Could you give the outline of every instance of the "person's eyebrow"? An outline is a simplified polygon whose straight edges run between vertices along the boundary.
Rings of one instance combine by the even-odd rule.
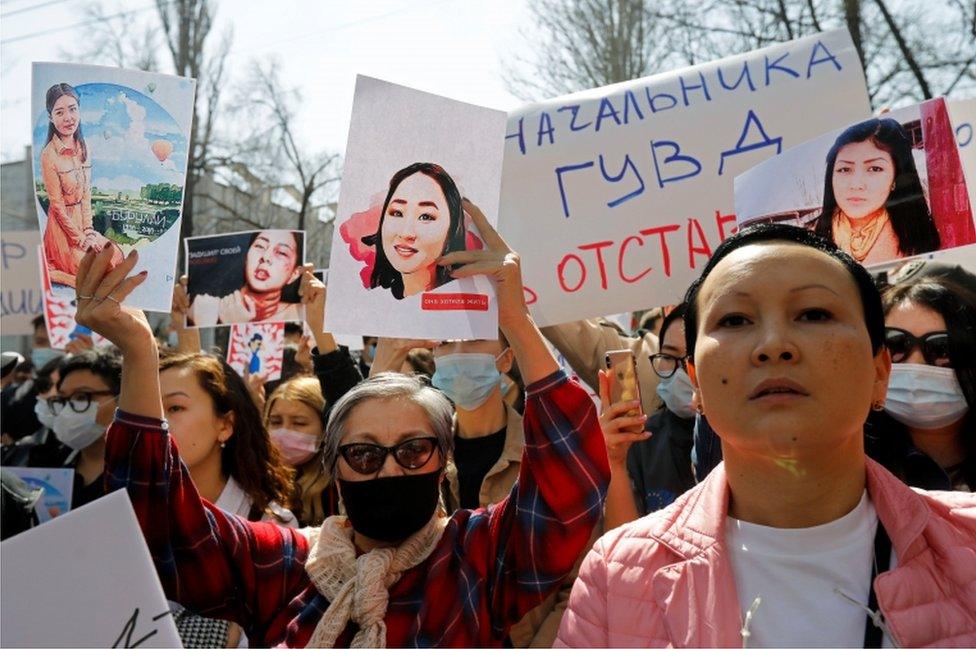
[[[431,207],[438,208],[438,207],[435,202],[429,201],[422,201],[418,203],[418,205],[424,207]]]
[[[791,293],[817,288],[829,291],[839,297],[839,295],[836,291],[825,285],[816,283],[814,284],[808,284],[797,287],[790,289]]]
[[[173,392],[167,393],[163,395],[163,398],[168,398],[178,396],[184,396],[190,399],[190,395],[182,391],[175,391]]]
[[[255,240],[255,244],[259,241],[261,241],[265,243],[269,243],[271,241],[270,240],[267,236],[262,234],[263,235],[258,235]]]
[[[677,346],[669,344],[665,344],[660,348],[663,350],[672,350],[677,352],[678,350]]]
[[[886,158],[882,157],[877,157],[873,158],[867,159],[863,162],[867,163],[872,162],[887,162]]]
[[[404,204],[408,203],[407,202],[406,200],[398,198],[391,199],[391,203]]]

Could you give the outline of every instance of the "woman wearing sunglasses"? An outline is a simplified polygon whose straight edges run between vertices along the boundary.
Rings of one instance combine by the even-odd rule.
[[[972,414],[976,401],[976,290],[976,278],[967,273],[969,281],[964,283],[942,276],[930,276],[891,286],[883,296],[886,324],[886,345],[891,354],[893,364],[884,411],[873,415],[866,430],[869,453],[910,485],[930,489],[976,490],[976,417]]]
[[[666,506],[696,484],[691,461],[695,415],[692,386],[685,367],[685,352],[684,305],[679,305],[664,318],[660,331],[661,351],[650,356],[651,366],[659,381],[656,391],[663,404],[652,414],[635,417],[626,414],[637,405],[632,402],[609,404],[609,374],[605,371],[599,371],[600,391],[603,406],[600,419],[610,457],[611,477],[605,513],[605,529],[609,530]]]
[[[167,595],[195,611],[239,622],[251,640],[266,646],[502,646],[509,627],[561,585],[600,518],[609,471],[595,408],[584,391],[561,372],[525,307],[519,260],[475,206],[464,204],[488,248],[447,254],[439,260],[456,278],[485,274],[495,283],[500,325],[529,384],[524,423],[526,442],[518,484],[507,499],[488,509],[460,510],[448,518],[435,511],[445,461],[451,452],[451,405],[445,396],[412,376],[379,376],[355,386],[336,403],[325,426],[325,460],[334,474],[349,517],[328,517],[321,527],[300,531],[228,515],[200,499],[169,435],[162,414],[154,338],[143,313],[120,305],[146,274],[126,277],[136,262],[135,254],[111,271],[107,254],[87,254],[79,268],[77,319],[119,345],[124,354],[123,383],[117,415],[107,437],[106,464],[110,487],[127,488]]]

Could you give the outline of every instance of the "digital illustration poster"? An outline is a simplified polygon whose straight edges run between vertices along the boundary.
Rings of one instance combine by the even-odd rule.
[[[196,327],[277,321],[302,320],[304,316],[299,291],[305,255],[305,231],[268,229],[185,238],[185,255],[190,305],[187,317],[187,326]]]
[[[128,296],[127,305],[152,311],[169,312],[179,239],[195,87],[194,79],[124,69],[61,63],[34,63],[32,76],[31,131],[35,200],[45,259],[55,296],[73,296],[78,265],[87,250],[112,250],[111,264],[118,264],[132,251],[137,249],[140,259],[133,272],[148,270],[148,278]]]
[[[45,324],[50,344],[53,349],[65,350],[71,341],[81,336],[88,336],[96,347],[107,342],[104,337],[77,323],[74,318],[77,310],[77,301],[72,297],[55,295],[51,288],[50,280],[47,274],[47,267],[43,262],[42,251],[39,247],[38,254],[40,277],[40,283],[42,295]]]
[[[31,487],[43,489],[43,494],[35,509],[38,515],[38,522],[43,523],[70,511],[71,505],[74,481],[74,470],[69,468],[28,467],[11,466],[3,469],[11,471]]]
[[[357,81],[330,261],[329,301],[343,305],[343,309],[326,309],[326,329],[336,334],[375,335],[408,338],[497,338],[497,307],[491,282],[485,277],[453,280],[450,267],[437,264],[438,258],[450,252],[483,248],[483,243],[461,204],[465,197],[479,207],[493,225],[497,218],[506,114],[360,75]]]
[[[284,323],[261,323],[259,324],[237,324],[232,326],[228,346],[227,363],[242,376],[253,375],[261,376],[266,381],[281,379],[284,349]]]
[[[529,104],[510,113],[507,130],[499,230],[509,245],[521,254],[526,297],[534,319],[539,325],[552,325],[602,315],[678,303],[720,242],[736,231],[732,182],[737,174],[815,136],[871,115],[861,64],[848,31],[828,31],[703,64]]]
[[[938,98],[855,123],[790,149],[774,160],[763,162],[735,179],[735,206],[740,225],[768,222],[782,222],[810,229],[831,240],[864,266],[873,267],[976,243],[976,233],[965,175],[945,100]]]

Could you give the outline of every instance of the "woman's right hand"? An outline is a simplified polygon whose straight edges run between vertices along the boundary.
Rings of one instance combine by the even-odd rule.
[[[190,309],[190,301],[187,290],[188,277],[184,275],[179,278],[174,287],[171,309],[171,328],[178,333],[185,329],[187,324],[187,315]]]
[[[624,401],[614,404],[610,404],[610,374],[604,370],[599,370],[599,390],[602,407],[600,417],[601,428],[603,432],[610,464],[613,469],[625,469],[628,450],[633,443],[648,440],[651,436],[651,432],[643,430],[648,416],[643,414],[636,416],[628,416],[627,413],[641,407],[640,401]]]
[[[124,299],[147,278],[147,271],[128,277],[138,260],[138,254],[134,249],[124,261],[113,269],[108,269],[114,252],[107,246],[99,252],[88,251],[81,260],[76,277],[76,296],[78,307],[75,316],[76,322],[100,334],[118,347],[123,353],[146,348],[148,343],[154,343],[153,332],[142,310],[121,306]]]

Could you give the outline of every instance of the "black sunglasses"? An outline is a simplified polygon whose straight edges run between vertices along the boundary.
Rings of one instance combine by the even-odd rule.
[[[684,367],[685,363],[686,357],[678,357],[665,353],[657,353],[650,356],[650,362],[655,373],[661,378],[668,378],[675,374],[678,368]]]
[[[951,367],[949,348],[949,336],[947,331],[933,331],[917,337],[905,330],[894,327],[885,327],[885,344],[889,351],[893,362],[898,363],[907,359],[915,348],[920,348],[926,363],[930,365],[942,367]]]
[[[423,437],[409,439],[392,446],[388,447],[370,443],[352,443],[339,446],[339,453],[351,468],[358,473],[367,475],[376,474],[381,470],[388,454],[392,454],[396,462],[405,469],[416,470],[426,465],[439,447],[437,437]]]

